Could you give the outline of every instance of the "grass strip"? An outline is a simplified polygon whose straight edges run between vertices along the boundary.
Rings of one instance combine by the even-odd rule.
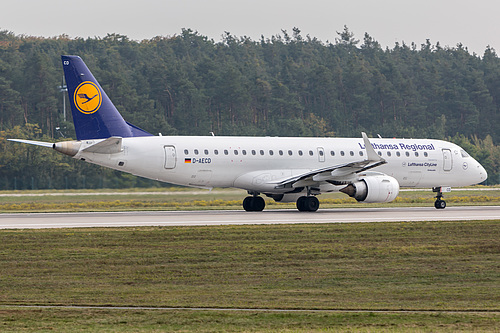
[[[500,224],[496,221],[451,222],[303,225],[121,228],[88,229],[8,230],[0,231],[1,253],[0,304],[130,305],[188,307],[207,307],[349,309],[396,309],[497,310],[500,298],[498,256],[500,252]]]
[[[139,195],[132,192],[117,196],[107,195],[80,195],[73,193],[67,195],[47,192],[51,195],[34,197],[30,196],[11,196],[5,195],[0,197],[0,212],[6,213],[29,212],[59,212],[90,211],[120,211],[143,210],[193,210],[216,209],[241,209],[243,199],[246,195],[245,191],[227,190],[219,190],[212,192],[196,192],[192,193],[179,191],[175,192],[180,194],[170,195],[160,194],[153,192],[146,194],[142,191]],[[327,194],[319,197],[322,208],[345,207],[387,207],[410,206],[433,206],[434,199],[432,193],[428,191],[402,192],[392,203],[376,204],[369,204],[359,203],[355,200],[339,193]],[[500,205],[500,189],[491,191],[457,191],[452,195],[444,197],[449,205]],[[295,203],[278,203],[273,200],[269,199],[265,201],[268,208],[295,208]]]
[[[119,228],[16,230],[0,230],[0,305],[58,305],[252,308],[315,309],[469,310],[500,311],[500,268],[498,262],[500,251],[500,220],[491,221],[354,224]],[[468,330],[495,331],[500,318],[496,313],[482,314],[402,314],[248,313],[164,311],[160,312],[142,310],[117,312],[101,310],[14,309],[0,308],[0,331],[19,331],[20,326],[29,331],[67,331],[69,326],[86,330],[133,331],[308,331],[340,330],[369,331],[445,331]]]
[[[285,312],[281,313],[224,311],[192,311],[176,310],[170,311],[148,310],[135,310],[55,309],[26,309],[0,308],[0,327],[3,332],[129,332],[337,332],[341,331],[352,332],[453,332],[468,331],[497,332],[499,321],[498,315],[493,314],[447,313],[377,313],[373,312],[363,313]]]

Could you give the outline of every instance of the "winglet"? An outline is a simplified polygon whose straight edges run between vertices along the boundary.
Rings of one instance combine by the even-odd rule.
[[[367,136],[365,132],[361,132],[367,154],[367,159],[373,161],[384,161],[384,159],[376,153]]]

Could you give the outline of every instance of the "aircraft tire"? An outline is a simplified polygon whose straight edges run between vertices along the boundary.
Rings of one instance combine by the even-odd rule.
[[[265,207],[265,202],[263,198],[262,197],[258,197],[248,196],[243,201],[243,208],[247,211],[262,211]]]
[[[307,197],[306,203],[307,211],[314,212],[318,210],[319,208],[319,200],[314,196],[310,196],[312,197]]]
[[[245,197],[245,199],[243,201],[243,207],[245,211],[252,211],[251,208],[251,204],[253,197],[248,196],[250,197]]]
[[[443,200],[436,200],[434,205],[435,205],[436,210],[437,209],[442,209],[446,208],[446,202]]]
[[[314,212],[318,210],[319,206],[319,201],[316,197],[312,196],[308,197],[304,196],[298,198],[297,203],[297,209],[302,212],[306,211],[310,212]]]
[[[263,211],[263,210],[265,207],[265,201],[262,197],[258,196],[259,197],[254,197],[253,203],[252,205],[254,210],[252,211]]]
[[[298,210],[302,212],[305,211],[307,211],[305,206],[305,202],[307,199],[307,197],[303,196],[302,196],[298,198],[296,204]]]

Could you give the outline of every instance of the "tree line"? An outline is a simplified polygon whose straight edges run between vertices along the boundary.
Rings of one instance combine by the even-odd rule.
[[[299,29],[258,40],[226,34],[217,42],[189,29],[184,29],[177,35],[134,42],[124,35],[110,34],[103,38],[70,38],[64,35],[53,38],[18,36],[8,31],[0,31],[0,189],[147,186],[160,186],[155,183],[89,165],[34,147],[27,147],[5,142],[7,137],[53,140],[75,137],[66,94],[59,88],[64,84],[60,54],[72,54],[81,56],[125,118],[130,122],[154,134],[171,135],[215,135],[332,136],[359,137],[362,130],[374,136],[448,139],[464,146],[488,169],[491,184],[499,181],[500,152],[497,144],[500,138],[500,61],[494,49],[487,47],[483,55],[472,54],[462,45],[444,47],[427,41],[422,45],[397,43],[391,48],[383,48],[367,32],[360,41],[345,27],[333,42],[326,43],[308,35],[303,37]],[[64,119],[63,98],[66,98],[66,120]]]

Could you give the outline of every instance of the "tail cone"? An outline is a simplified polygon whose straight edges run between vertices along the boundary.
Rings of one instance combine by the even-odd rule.
[[[53,144],[53,149],[59,152],[70,156],[74,156],[79,152],[81,144],[81,142],[73,141],[64,141],[62,142],[58,142]]]

